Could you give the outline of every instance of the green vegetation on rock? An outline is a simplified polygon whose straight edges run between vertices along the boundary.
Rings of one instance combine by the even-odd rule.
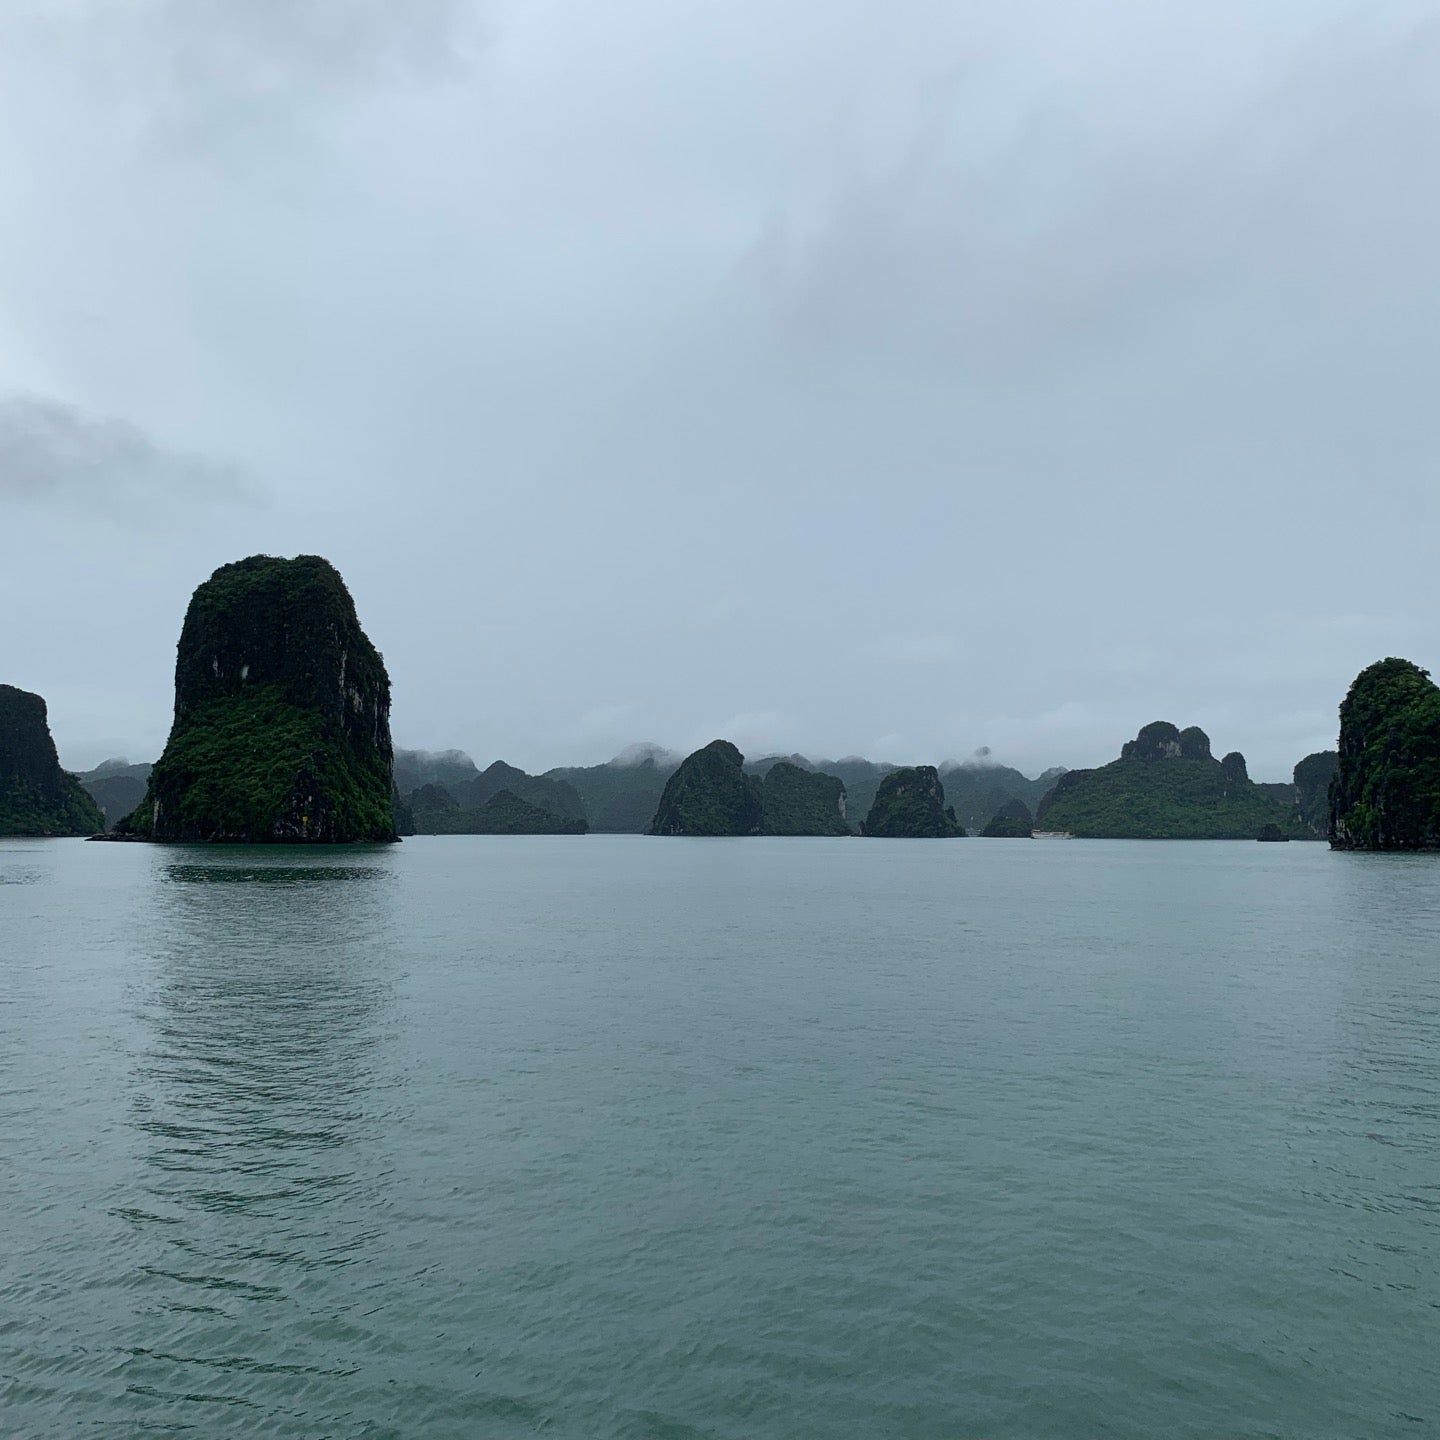
[[[496,761],[469,783],[449,786],[450,792],[462,807],[479,808],[504,790],[534,807],[546,811],[565,821],[585,821],[587,817],[585,806],[576,788],[567,781],[545,776],[534,776],[502,761]]]
[[[969,830],[982,832],[989,821],[1013,800],[1019,800],[1030,814],[1065,771],[1063,767],[1052,769],[1033,779],[1008,766],[994,763],[967,763],[940,767],[948,804],[952,806],[960,823]]]
[[[1033,816],[1023,800],[1016,798],[1008,801],[991,817],[980,832],[985,838],[1033,838]]]
[[[442,752],[398,751],[396,763],[397,790],[404,813],[403,833],[584,833],[588,828],[585,804],[574,785],[552,776],[535,776],[499,760],[481,772],[465,752],[451,750]],[[442,798],[452,803],[448,808],[472,818],[502,792],[564,823],[558,832],[549,820],[535,820],[529,830],[514,829],[524,818],[521,814],[498,830],[494,814],[476,819],[455,818],[439,803]],[[398,783],[402,780],[413,782],[408,788]]]
[[[1218,762],[1212,756],[1207,735],[1196,727],[1181,731],[1167,722],[1153,722],[1123,747],[1121,758],[1097,769],[1071,771],[1060,778],[1041,804],[1035,828],[1089,838],[1183,839],[1253,839],[1264,824],[1274,823],[1287,834],[1298,832],[1299,823],[1283,804],[1249,780],[1243,755],[1233,751]]]
[[[718,739],[687,757],[666,783],[650,827],[650,834],[677,836],[739,836],[760,834],[764,820],[760,781],[744,772],[742,754],[732,743]]]
[[[853,830],[858,832],[861,823],[873,805],[876,794],[883,779],[898,768],[893,763],[874,762],[855,755],[834,761],[823,760],[818,763],[818,769],[841,780],[846,787],[847,813]]]
[[[1339,753],[1333,750],[1311,753],[1295,765],[1293,773],[1295,804],[1299,820],[1311,837],[1318,839],[1326,838],[1328,831],[1330,786],[1339,768]]]
[[[1426,671],[1408,661],[1392,657],[1367,667],[1355,680],[1341,705],[1338,765],[1330,790],[1329,837],[1336,849],[1407,850],[1440,848],[1440,692]]]
[[[430,782],[419,787],[402,800],[398,820],[401,834],[432,834],[465,833],[458,827],[461,807],[445,786],[438,782]]]
[[[657,746],[643,746],[635,753],[623,754],[604,764],[584,767],[561,767],[547,771],[541,778],[566,782],[579,793],[592,830],[601,832],[644,834],[650,827],[666,784],[677,768],[677,761]]]
[[[914,766],[894,770],[882,780],[861,831],[866,837],[904,838],[945,838],[964,835],[952,809],[946,805],[944,788],[935,766]]]
[[[761,798],[763,810],[763,834],[782,836],[847,835],[851,833],[846,816],[846,793],[844,784],[838,777],[806,769],[783,759],[771,765],[761,779]]]
[[[253,557],[219,568],[191,597],[177,651],[175,717],[168,744],[150,776],[146,798],[116,831],[155,840],[338,843],[397,839],[393,803],[389,680],[379,653],[361,630],[350,595],[337,571],[321,557]]]
[[[1257,841],[1271,843],[1288,841],[1291,837],[1285,833],[1279,825],[1272,821],[1263,825],[1257,837]]]
[[[499,790],[479,805],[462,805],[441,785],[434,783],[423,786],[412,794],[406,805],[416,834],[585,834],[588,827],[583,817],[563,817],[529,803],[508,790]]]
[[[1292,782],[1257,782],[1257,788],[1280,803],[1292,819],[1294,830],[1289,839],[1322,840],[1327,839],[1329,819],[1329,786],[1338,766],[1338,754],[1334,751],[1322,751],[1307,756],[1294,766]]]
[[[0,836],[70,836],[94,834],[105,829],[105,815],[75,776],[61,769],[49,727],[45,701],[38,695],[0,683]]]

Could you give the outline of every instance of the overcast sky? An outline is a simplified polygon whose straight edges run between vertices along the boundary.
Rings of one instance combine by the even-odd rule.
[[[539,767],[601,760],[635,739],[937,761],[985,746],[1022,768],[1103,763],[1149,719],[1199,725],[1268,780],[1334,738],[1336,705],[1359,667],[1392,652],[1440,667],[1440,0],[867,0],[633,0],[623,5],[396,0],[8,0],[0,9],[0,679],[44,694],[65,764],[155,757],[169,728],[175,644],[189,593],[219,564],[252,552],[325,554],[341,569],[392,676],[396,741]]]

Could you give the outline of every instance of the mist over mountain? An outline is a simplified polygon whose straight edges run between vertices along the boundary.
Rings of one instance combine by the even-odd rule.
[[[610,768],[631,768],[650,762],[658,769],[675,768],[683,758],[682,753],[649,741],[642,741],[627,746],[605,763]]]
[[[81,772],[77,777],[104,814],[107,828],[112,827],[139,804],[144,797],[152,767],[149,763],[133,764],[122,758],[110,758],[88,772]]]
[[[969,830],[982,830],[995,815],[1014,801],[1020,802],[1031,814],[1060,777],[1067,773],[1065,767],[1053,767],[1032,778],[1009,766],[993,761],[987,748],[983,757],[963,762],[948,762],[939,767],[948,801],[954,808],[958,819]]]
[[[396,788],[402,796],[408,795],[422,786],[432,784],[447,786],[473,781],[480,773],[472,758],[461,750],[455,749],[432,751],[396,748],[394,759],[394,780]]]

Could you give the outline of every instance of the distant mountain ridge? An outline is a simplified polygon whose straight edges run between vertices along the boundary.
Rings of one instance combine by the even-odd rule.
[[[1328,785],[1336,765],[1335,752],[1318,752],[1297,763],[1294,780],[1281,784],[1254,784],[1238,752],[1216,761],[1204,730],[1155,721],[1122,746],[1120,759],[1096,770],[1072,772],[1058,765],[1031,777],[978,751],[976,758],[929,767],[905,767],[852,755],[836,761],[774,752],[739,760],[739,773],[753,782],[762,817],[755,830],[694,830],[685,819],[670,833],[859,834],[887,778],[902,770],[934,769],[958,831],[993,835],[1032,834],[1032,826],[1078,835],[1252,838],[1265,823],[1276,823],[1288,838],[1324,838],[1328,816]],[[421,787],[405,791],[402,782],[424,774],[454,802],[455,811],[469,815],[504,789],[544,817],[533,821],[541,833],[582,820],[594,832],[639,834],[652,832],[667,785],[681,765],[674,753],[653,742],[639,742],[598,765],[557,767],[535,776],[499,760],[482,772],[464,751],[396,751],[397,788],[408,805]],[[433,793],[412,810],[418,832],[451,833],[468,829],[468,822],[436,803]],[[1157,776],[1130,769],[1124,773],[1149,777],[1137,787],[1117,786],[1117,767],[1176,764],[1162,775],[1170,796],[1151,795]],[[1099,798],[1097,784],[1114,792]],[[1095,813],[1076,814],[1081,803]]]
[[[508,791],[531,806],[550,813],[563,820],[586,821],[586,810],[579,792],[568,782],[546,776],[533,776],[498,759],[468,783],[449,787],[451,792],[463,807],[483,806],[502,791]]]
[[[477,778],[480,773],[472,758],[462,750],[454,749],[433,752],[396,748],[393,773],[395,788],[403,796],[408,796],[426,784],[437,784],[443,787],[467,783]]]
[[[77,778],[104,813],[107,828],[113,828],[117,822],[137,807],[144,797],[153,765],[147,763],[133,764],[124,759],[114,758],[105,761],[90,771],[80,773]]]
[[[544,778],[566,783],[579,794],[592,830],[607,833],[643,834],[649,829],[666,784],[680,764],[680,758],[662,747],[646,743],[629,747],[607,762],[587,767],[558,767],[544,772]]]
[[[961,823],[969,830],[980,831],[1012,801],[1020,801],[1031,815],[1060,777],[1067,773],[1066,767],[1053,767],[1032,779],[1012,767],[988,762],[967,761],[958,763],[950,762],[939,767],[947,798]]]
[[[529,802],[506,788],[496,790],[479,803],[461,804],[440,784],[431,781],[411,794],[404,806],[409,819],[407,833],[431,835],[456,834],[585,834],[588,827],[583,817],[564,817]]]
[[[553,767],[537,777],[507,766],[502,779],[486,783],[471,757],[461,750],[432,751],[396,750],[395,774],[398,794],[406,799],[423,783],[441,784],[463,808],[481,802],[503,784],[539,807],[565,816],[583,815],[593,832],[643,834],[650,829],[666,785],[681,763],[681,755],[653,742],[639,742],[626,747],[608,761],[596,765]],[[1032,779],[1009,766],[978,760],[936,766],[960,825],[977,832],[1011,799],[1021,799],[1032,812],[1065,768],[1057,766]],[[844,789],[846,825],[857,834],[884,778],[902,767],[896,763],[849,756],[836,760],[773,752],[741,762],[744,773],[762,781],[781,763],[803,772],[838,778]],[[561,783],[579,797],[580,810],[535,787],[538,780]],[[834,822],[827,818],[825,834],[834,831]],[[819,824],[814,814],[803,824]]]

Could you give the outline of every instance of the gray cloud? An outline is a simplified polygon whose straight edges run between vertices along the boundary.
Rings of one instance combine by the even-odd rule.
[[[1085,96],[1038,110],[994,144],[973,143],[986,98],[968,71],[954,75],[928,97],[908,138],[888,164],[864,167],[848,147],[802,181],[774,214],[747,265],[780,320],[817,345],[913,350],[926,365],[952,364],[1001,383],[1029,383],[1038,370],[1092,368],[1123,348],[1154,344],[1158,332],[1221,329],[1237,340],[1262,319],[1305,330],[1307,340],[1344,346],[1358,316],[1425,307],[1416,324],[1433,325],[1440,277],[1440,206],[1431,180],[1440,134],[1440,21],[1432,18],[1377,35],[1353,24],[1315,36],[1272,82],[1188,133],[1136,130],[1115,141]]]
[[[214,504],[253,503],[256,493],[233,468],[163,448],[135,426],[120,419],[91,417],[73,406],[33,397],[0,396],[0,501],[52,505],[136,523],[152,521],[161,510],[188,510]]]
[[[238,6],[223,0],[142,0],[131,7],[132,20],[169,59],[187,88],[208,93],[240,79],[259,88],[275,90],[301,84],[349,85],[396,79],[430,79],[450,73],[460,64],[470,11],[468,0],[409,0],[402,6],[383,0],[250,0]]]
[[[255,143],[265,135],[291,143],[324,108],[376,94],[446,82],[460,77],[485,34],[473,0],[272,0],[48,0],[45,6],[23,7],[2,24],[6,36],[32,59],[72,65],[116,107],[122,107],[144,142],[161,153],[180,151],[200,160],[232,162],[254,153]]]
[[[932,761],[993,745],[995,759],[1031,768],[1106,760],[1148,719],[1200,724],[1269,779],[1334,735],[1335,705],[1357,669],[1387,652],[1436,663],[1440,337],[1440,194],[1431,181],[1440,79],[1434,0],[1135,0],[906,0],[603,7],[321,0],[24,0],[0,8],[1,394],[63,396],[70,410],[8,412],[6,628],[0,671],[44,692],[67,760],[154,755],[166,732],[174,642],[187,595],[216,565],[250,551],[326,553],[340,567],[392,673],[399,741],[535,766],[600,759],[645,736],[679,747],[731,726],[748,749]],[[266,505],[183,504],[225,492],[229,467],[263,487]]]

